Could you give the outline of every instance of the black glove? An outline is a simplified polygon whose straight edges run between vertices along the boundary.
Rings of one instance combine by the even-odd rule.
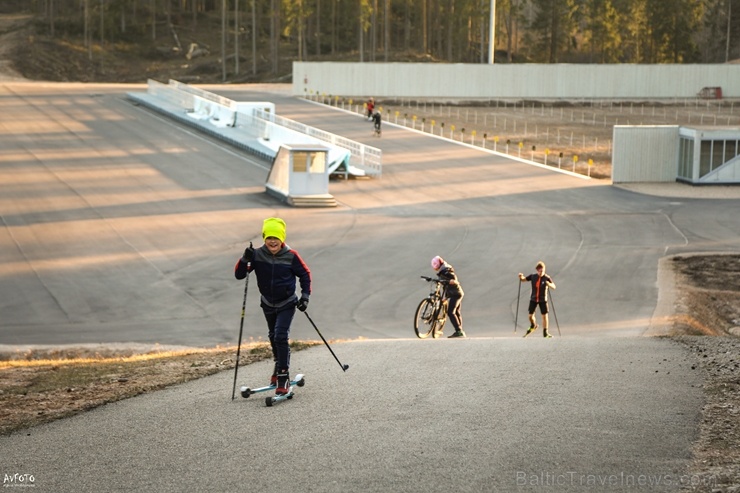
[[[302,311],[300,312],[305,312],[307,308],[309,302],[309,298],[300,298],[300,300],[298,301],[296,306],[298,310]]]
[[[245,249],[242,259],[242,262],[246,263],[250,263],[254,258],[254,249],[251,242],[250,241],[250,246]]]

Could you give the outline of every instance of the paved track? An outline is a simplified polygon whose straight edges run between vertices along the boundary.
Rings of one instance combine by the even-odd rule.
[[[282,206],[264,194],[265,165],[132,105],[122,97],[132,87],[118,86],[0,85],[2,108],[0,191],[0,276],[1,344],[128,342],[199,345],[234,342],[242,291],[229,275],[246,241],[259,241],[261,219],[279,214],[288,220],[288,242],[305,256],[314,272],[315,290],[311,307],[333,337],[409,337],[410,318],[427,288],[418,275],[430,274],[429,258],[438,253],[455,265],[466,291],[464,306],[466,328],[471,335],[499,336],[511,333],[518,290],[517,272],[530,272],[537,260],[544,259],[559,288],[554,294],[557,313],[567,335],[636,335],[645,331],[656,304],[658,259],[668,253],[683,251],[737,250],[740,242],[739,200],[678,200],[645,196],[512,161],[508,159],[386,125],[382,139],[371,138],[370,124],[362,119],[277,94],[240,91],[224,92],[233,99],[276,101],[278,113],[383,148],[384,178],[331,183],[331,191],[343,205],[333,210],[298,210]],[[249,300],[246,336],[263,336],[255,292]],[[313,330],[304,323],[293,335],[309,337]]]
[[[344,375],[323,347],[295,355],[293,372],[306,371],[310,382],[294,401],[268,411],[258,401],[228,402],[228,374],[110,406],[81,417],[0,439],[0,472],[33,473],[49,491],[119,491],[127,488],[164,491],[290,490],[295,491],[480,491],[548,488],[546,472],[569,478],[558,489],[609,490],[570,481],[574,474],[675,475],[685,467],[701,403],[700,384],[681,349],[666,341],[635,337],[645,332],[656,307],[658,258],[674,252],[738,250],[739,200],[668,199],[646,196],[557,173],[387,125],[379,141],[363,119],[280,95],[235,89],[224,93],[235,99],[275,101],[279,114],[383,148],[384,178],[331,183],[331,191],[342,205],[336,209],[302,210],[282,206],[264,194],[265,166],[131,104],[122,97],[131,86],[4,84],[0,92],[0,344],[67,344],[90,342],[133,342],[194,345],[232,344],[236,340],[243,284],[232,279],[233,264],[248,240],[258,241],[262,218],[278,214],[288,221],[288,242],[305,256],[315,275],[310,314],[327,337],[379,339],[343,344],[334,349],[353,367]],[[469,335],[496,339],[410,341],[412,313],[427,288],[418,275],[430,275],[429,259],[437,253],[453,263],[465,288],[465,327]],[[551,341],[511,339],[520,271],[528,272],[542,258],[558,285],[554,300],[564,337]],[[249,293],[245,337],[264,337],[255,289]],[[299,315],[292,334],[296,338],[316,338],[312,328]],[[278,484],[277,464],[288,464],[290,485]],[[264,379],[265,364],[245,369],[245,377]],[[522,471],[530,481],[518,485]]]
[[[359,492],[675,491],[681,482],[698,481],[684,472],[701,405],[700,378],[685,360],[683,347],[653,338],[569,338],[553,340],[510,338],[426,341],[412,340],[376,340],[337,344],[332,348],[350,369],[344,374],[325,348],[318,347],[294,355],[294,372],[305,371],[307,383],[292,400],[267,409],[260,394],[230,403],[232,375],[228,372],[160,392],[109,405],[77,417],[0,439],[0,472],[34,474],[37,492],[134,491]],[[271,368],[268,362],[243,368],[240,381],[256,386],[263,383]]]

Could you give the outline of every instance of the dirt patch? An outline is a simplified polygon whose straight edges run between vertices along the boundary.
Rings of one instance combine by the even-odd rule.
[[[674,328],[675,334],[702,335],[731,335],[736,327],[740,326],[740,254],[730,255],[702,256],[681,256],[673,258],[673,265],[676,275],[676,281],[679,286]]]
[[[194,349],[138,353],[130,349],[50,349],[0,353],[0,435],[81,413],[99,406],[234,368],[236,357],[236,347],[208,349]],[[242,347],[240,354],[240,366],[272,358],[268,343],[253,343]],[[293,341],[290,346],[294,351],[309,347],[317,343]],[[225,396],[229,389],[224,389]]]
[[[17,81],[21,81],[25,80],[15,68],[14,60],[17,47],[21,45],[24,39],[27,39],[31,17],[24,15],[13,15],[9,14],[5,15],[0,14],[0,82]]]
[[[692,368],[705,373],[704,389],[705,403],[703,408],[699,439],[694,447],[694,458],[691,466],[692,482],[684,486],[685,490],[708,492],[740,492],[740,339],[734,335],[740,323],[740,254],[723,255],[696,255],[675,257],[671,263],[676,276],[677,292],[674,326],[675,339],[688,347],[695,359]]]

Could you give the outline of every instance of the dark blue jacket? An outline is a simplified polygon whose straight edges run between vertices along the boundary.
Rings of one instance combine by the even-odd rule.
[[[263,304],[269,307],[280,308],[297,301],[296,290],[296,278],[300,279],[301,297],[308,299],[311,292],[311,275],[310,270],[298,253],[283,243],[281,250],[275,255],[271,254],[265,244],[254,251],[254,258],[249,267],[241,258],[237,262],[235,268],[235,278],[244,279],[248,272],[254,271],[257,277],[257,281]]]

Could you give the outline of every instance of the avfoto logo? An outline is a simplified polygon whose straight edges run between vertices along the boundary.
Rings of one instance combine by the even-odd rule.
[[[22,474],[18,473],[10,474],[5,473],[3,480],[3,487],[12,487],[16,486],[25,487],[31,487],[35,486],[35,479],[34,475],[30,474]]]

